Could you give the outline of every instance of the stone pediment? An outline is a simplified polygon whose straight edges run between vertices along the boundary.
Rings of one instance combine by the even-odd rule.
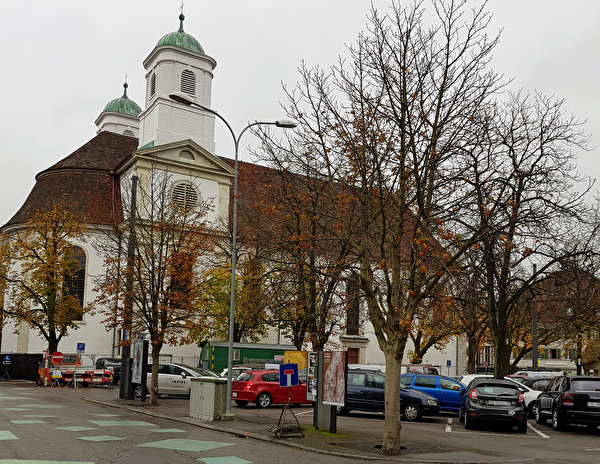
[[[207,176],[212,178],[219,177],[223,177],[229,179],[234,176],[234,171],[231,166],[190,139],[186,140],[153,147],[138,149],[127,162],[119,168],[119,174],[127,171],[135,165],[139,167],[143,166],[147,168],[151,165],[173,173],[177,172],[189,174],[193,173],[198,176],[202,177]]]

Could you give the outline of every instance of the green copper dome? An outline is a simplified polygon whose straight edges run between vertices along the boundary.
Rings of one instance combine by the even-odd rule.
[[[184,32],[183,27],[183,20],[186,18],[181,13],[179,17],[180,21],[180,26],[178,31],[166,35],[159,40],[156,46],[167,45],[175,46],[200,54],[204,54],[204,50],[198,41],[190,35]]]
[[[130,100],[127,96],[127,83],[123,84],[124,89],[123,96],[119,98],[113,100],[108,103],[104,108],[104,112],[115,112],[137,117],[141,113],[141,109],[134,101]]]

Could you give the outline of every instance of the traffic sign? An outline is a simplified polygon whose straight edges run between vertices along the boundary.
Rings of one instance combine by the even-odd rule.
[[[279,383],[281,387],[289,387],[298,385],[298,364],[294,363],[288,364],[280,364],[280,372]]]
[[[60,352],[56,352],[52,355],[51,356],[53,364],[61,364],[63,361],[64,357],[62,353]]]
[[[85,350],[85,343],[77,343],[77,351],[80,352],[84,352]]]

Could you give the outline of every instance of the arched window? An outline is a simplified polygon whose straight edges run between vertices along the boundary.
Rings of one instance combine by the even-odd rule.
[[[195,158],[193,154],[190,151],[186,150],[182,150],[179,155],[180,160],[181,159],[194,160]]]
[[[157,78],[155,73],[153,73],[151,77],[150,84],[150,97],[152,97],[155,95],[156,91],[156,80]]]
[[[181,91],[189,95],[195,95],[195,74],[191,71],[186,69],[182,72],[181,77]]]
[[[78,300],[82,309],[84,305],[85,284],[86,278],[86,256],[84,251],[82,248],[75,246],[72,250],[71,258],[79,264],[73,272],[65,276],[65,286],[69,294],[74,295]],[[81,322],[83,319],[83,314],[81,313],[73,319]]]
[[[134,132],[128,129],[126,129],[123,133],[123,135],[131,137],[135,137],[135,136]]]

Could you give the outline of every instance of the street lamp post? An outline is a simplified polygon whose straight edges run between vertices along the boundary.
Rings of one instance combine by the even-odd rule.
[[[247,130],[254,126],[261,125],[273,125],[283,128],[292,128],[296,127],[296,123],[288,120],[266,121],[256,121],[245,126],[237,137],[227,120],[216,111],[200,104],[193,100],[188,94],[181,92],[173,92],[168,96],[175,101],[190,106],[195,106],[218,117],[227,127],[233,139],[234,145],[234,176],[233,199],[232,238],[232,252],[230,298],[229,332],[228,347],[228,364],[227,385],[226,414],[228,418],[233,418],[231,414],[232,374],[234,331],[235,286],[237,234],[237,206],[238,184],[238,159],[239,143],[242,136]]]

